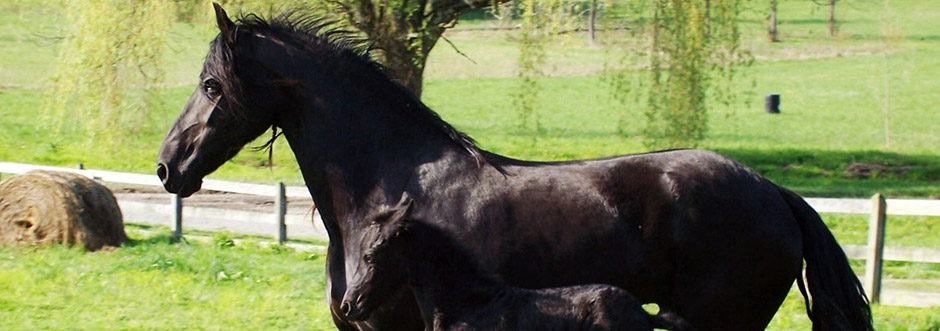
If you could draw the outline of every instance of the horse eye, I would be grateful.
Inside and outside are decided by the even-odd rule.
[[[373,255],[371,254],[366,254],[363,258],[365,263],[372,263],[373,261]]]
[[[214,96],[218,95],[221,91],[220,85],[218,81],[213,78],[209,78],[204,81],[203,86],[206,94],[211,95],[209,96]]]

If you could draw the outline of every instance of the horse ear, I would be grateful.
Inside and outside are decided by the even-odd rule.
[[[220,34],[226,42],[231,46],[234,42],[235,23],[230,19],[224,9],[219,4],[214,2],[213,7],[215,12],[217,24],[220,31]]]

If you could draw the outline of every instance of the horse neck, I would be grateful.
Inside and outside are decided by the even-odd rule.
[[[307,184],[322,215],[339,219],[356,212],[357,206],[377,205],[397,202],[409,181],[414,180],[416,166],[448,157],[469,160],[471,156],[460,150],[459,146],[417,108],[425,107],[419,100],[383,77],[370,77],[360,69],[344,70],[340,65],[337,70],[352,72],[348,75],[325,75],[316,76],[311,73],[304,76],[321,78],[301,80],[304,96],[299,96],[296,109],[283,111],[278,120],[295,155]]]
[[[430,323],[437,315],[453,317],[472,309],[488,304],[507,288],[482,270],[471,256],[454,244],[452,239],[431,225],[415,222],[404,239],[408,243],[402,257],[410,284],[426,322]]]

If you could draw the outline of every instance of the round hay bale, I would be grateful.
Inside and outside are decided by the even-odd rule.
[[[0,243],[16,243],[34,245],[59,243],[84,245],[86,249],[93,251],[108,247],[119,247],[126,239],[121,212],[111,191],[106,187],[81,175],[66,172],[32,171],[27,173],[9,178],[0,183]]]

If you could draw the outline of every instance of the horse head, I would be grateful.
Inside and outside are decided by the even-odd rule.
[[[364,320],[387,299],[393,296],[405,283],[405,270],[401,259],[408,253],[402,250],[407,244],[402,238],[402,234],[406,232],[411,221],[409,217],[412,200],[405,196],[398,205],[380,212],[365,221],[372,223],[360,234],[362,239],[358,249],[345,249],[348,280],[346,292],[341,305],[341,310],[351,320]]]
[[[200,82],[164,139],[158,156],[156,172],[167,191],[187,197],[200,189],[204,177],[215,170],[238,153],[242,147],[256,138],[274,124],[274,113],[286,99],[283,91],[276,82],[279,78],[259,63],[257,58],[264,50],[258,38],[232,21],[219,5],[214,4],[219,34],[212,42],[200,76]]]

